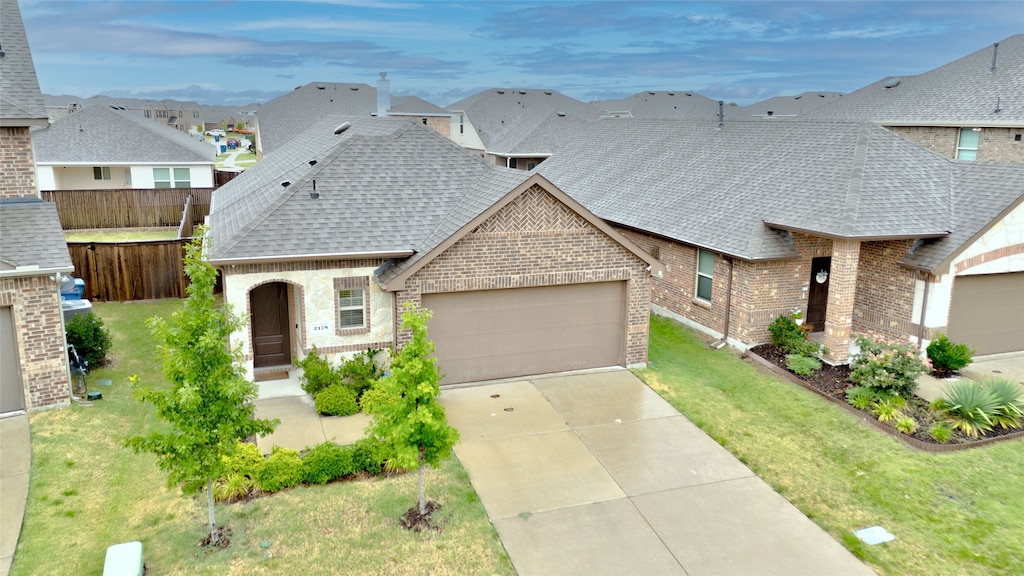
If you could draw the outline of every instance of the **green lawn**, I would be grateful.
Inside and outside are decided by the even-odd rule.
[[[218,505],[218,523],[234,531],[230,549],[213,551],[196,546],[206,532],[205,501],[182,496],[179,490],[169,488],[152,455],[137,455],[122,447],[123,439],[154,425],[151,407],[135,403],[126,381],[133,374],[154,385],[167,385],[153,354],[153,342],[143,322],[147,317],[170,315],[181,303],[176,299],[151,303],[95,303],[94,308],[114,335],[113,364],[90,373],[88,389],[102,391],[104,398],[90,407],[79,406],[30,414],[33,456],[27,512],[12,571],[12,575],[101,575],[107,546],[136,539],[143,541],[148,574],[213,575],[308,574],[510,574],[515,573],[461,465],[454,459],[426,475],[428,496],[443,506],[434,516],[444,531],[412,534],[399,526],[399,517],[416,502],[416,474],[292,489],[242,504]],[[112,387],[98,386],[100,378],[111,379]]]
[[[64,234],[66,242],[119,242],[153,240],[165,240],[177,238],[178,227],[162,227],[158,228],[97,229],[66,230]]]
[[[917,451],[859,421],[855,416],[799,387],[763,373],[749,363],[739,360],[730,349],[709,350],[701,339],[671,320],[653,317],[651,327],[650,365],[638,375],[829,533],[841,541],[881,574],[930,576],[970,574],[1020,575],[1024,557],[1024,439],[939,455]],[[864,546],[851,534],[855,530],[880,524],[896,536],[896,541],[877,546]]]

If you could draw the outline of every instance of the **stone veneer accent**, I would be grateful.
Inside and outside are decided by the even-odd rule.
[[[625,358],[628,366],[644,366],[647,361],[650,285],[647,263],[599,230],[539,186],[533,186],[408,278],[403,290],[396,292],[396,307],[400,311],[406,301],[421,305],[421,294],[624,280],[627,284],[627,332]],[[408,331],[399,331],[396,325],[397,345],[403,345],[410,337]]]
[[[0,184],[0,198],[38,196],[36,186],[34,158],[29,128],[25,127],[0,127]]]
[[[66,405],[70,403],[70,378],[58,287],[48,276],[0,278],[0,306],[11,306],[21,372],[26,408],[30,410],[52,406]]]
[[[1024,127],[1008,128],[982,127],[979,137],[977,160],[1024,163]],[[959,137],[960,127],[904,126],[889,127],[894,132],[924,147],[950,158],[955,158]],[[1022,135],[1022,141],[1014,140],[1017,135]]]

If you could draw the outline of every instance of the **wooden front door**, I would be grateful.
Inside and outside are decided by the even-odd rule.
[[[831,257],[817,257],[812,259],[811,266],[806,323],[812,327],[812,332],[819,332],[824,330],[828,299],[828,289],[830,278]]]
[[[291,365],[289,330],[288,292],[286,283],[277,282],[259,286],[250,292],[251,325],[254,355],[254,368]]]

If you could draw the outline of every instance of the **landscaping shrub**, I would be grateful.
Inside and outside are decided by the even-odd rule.
[[[953,432],[951,428],[946,424],[938,421],[929,428],[928,432],[935,441],[943,444],[948,442],[951,440]]]
[[[871,412],[881,422],[887,422],[897,420],[904,416],[902,410],[905,404],[904,398],[899,396],[890,396],[875,401],[871,405]]]
[[[318,392],[331,386],[342,383],[341,375],[331,367],[328,361],[318,353],[315,345],[308,355],[294,364],[304,371],[300,379],[301,386],[305,392],[315,396]]]
[[[989,390],[995,398],[997,407],[996,413],[992,417],[993,424],[1005,429],[1024,427],[1024,393],[1019,385],[1006,377],[1000,376],[991,376],[981,379],[981,385]]]
[[[993,419],[1000,411],[999,400],[991,389],[984,387],[976,381],[956,381],[947,386],[943,397],[932,403],[932,408],[938,412],[949,421],[953,428],[961,430],[969,437],[976,437],[993,429]]]
[[[858,409],[863,410],[867,410],[871,404],[881,398],[879,392],[871,388],[863,386],[854,386],[846,390],[846,402]]]
[[[794,373],[801,376],[809,376],[821,369],[821,362],[816,358],[795,354],[788,354],[786,357],[786,364],[788,369]]]
[[[912,416],[902,416],[896,421],[895,426],[898,431],[904,434],[909,435],[913,434],[918,428],[918,423]]]
[[[852,363],[850,378],[855,384],[880,390],[904,397],[909,397],[916,389],[918,376],[925,372],[927,368],[914,346],[910,344],[899,344],[891,341],[877,340],[858,334],[855,339],[861,350]]]
[[[356,472],[353,462],[353,456],[354,450],[348,447],[343,447],[329,441],[320,444],[307,452],[302,457],[302,481],[311,484],[324,484],[335,479],[350,475]]]
[[[372,384],[382,376],[382,372],[375,358],[383,350],[370,348],[365,351],[342,363],[338,370],[344,384],[356,394],[357,401]]]
[[[322,414],[329,416],[346,416],[354,414],[359,410],[356,398],[356,393],[347,387],[341,384],[335,384],[321,390],[315,394],[315,403],[317,411]]]
[[[259,449],[255,444],[239,442],[234,455],[223,457],[229,473],[214,484],[214,499],[219,502],[230,502],[243,499],[259,491],[257,487],[257,478],[264,464],[265,460]]]
[[[66,322],[66,329],[67,343],[74,346],[80,357],[87,361],[90,366],[94,368],[100,366],[105,359],[112,344],[112,338],[109,331],[105,328],[102,320],[92,312],[82,315],[77,315]]]
[[[957,344],[949,341],[945,334],[940,333],[927,347],[926,352],[935,370],[946,371],[957,371],[967,366],[972,360],[972,356],[975,351],[965,344]]]
[[[275,446],[269,458],[268,457],[258,475],[257,486],[262,490],[268,492],[274,492],[298,485],[302,480],[302,462],[297,450],[283,448]]]
[[[353,467],[358,471],[363,471],[372,475],[377,475],[382,472],[385,458],[383,446],[379,440],[371,437],[361,439],[351,446],[353,450],[352,458],[353,462]]]
[[[791,316],[787,315],[777,317],[768,327],[769,332],[772,344],[788,351],[790,346],[795,342],[806,340],[806,334],[794,321]]]

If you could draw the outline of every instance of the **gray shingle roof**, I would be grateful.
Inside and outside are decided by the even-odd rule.
[[[483,91],[449,106],[450,111],[464,111],[488,152],[501,155],[551,154],[555,152],[583,128],[600,117],[600,111],[584,103],[551,90],[531,89],[496,88]]]
[[[375,252],[427,251],[478,214],[477,207],[488,207],[529,175],[525,172],[495,167],[413,120],[398,118],[358,118],[331,116],[319,120],[315,125],[215,192],[209,217],[211,242],[210,259],[216,261],[244,258],[284,258],[315,255],[361,254]],[[352,127],[338,135],[332,133],[334,127],[348,121]],[[314,180],[319,199],[310,198]]]
[[[138,163],[215,163],[217,152],[213,145],[198,140],[172,128],[157,123],[133,113],[116,111],[105,106],[95,105],[58,120],[48,128],[33,134],[37,164],[88,163],[99,165],[108,165]]]
[[[772,228],[800,230],[825,236],[851,238],[933,237],[945,235],[963,221],[953,217],[952,195],[987,194],[1004,207],[1024,192],[1019,179],[1024,173],[1024,166],[1001,167],[1001,173],[1018,175],[1001,185],[993,181],[993,188],[965,187],[953,178],[958,170],[973,174],[973,169],[938,155],[871,123],[729,121],[721,131],[714,122],[605,120],[540,166],[538,171],[600,218],[745,259],[772,259],[793,256],[793,248],[785,236]],[[970,202],[956,209],[972,210]]]
[[[590,104],[603,112],[629,111],[634,119],[663,119],[668,120],[691,119],[706,119],[717,118],[718,110],[718,101],[691,91],[644,91],[623,99],[616,100],[598,101]]]
[[[995,73],[991,71],[994,48],[990,45],[964,57],[919,75],[899,78],[897,86],[885,87],[896,83],[895,78],[885,78],[804,115],[812,119],[870,121],[886,125],[929,125],[980,126],[1001,125],[1024,126],[1024,33],[999,41]],[[1001,111],[996,113],[997,103]]]
[[[355,117],[368,117],[377,113],[377,92],[375,87],[359,83],[311,82],[266,103],[257,111],[257,119],[261,150],[265,153],[271,152],[310,127],[319,119],[327,115],[341,115]],[[437,112],[438,107],[417,97],[392,97],[392,108],[397,108],[404,113],[413,114],[419,112],[428,113]],[[421,102],[426,110],[415,110]]]
[[[13,269],[19,266],[38,265],[41,269],[69,268],[73,266],[63,234],[55,204],[44,201],[36,197],[0,198],[0,269]]]
[[[0,123],[4,126],[20,126],[43,125],[47,117],[19,8],[16,0],[0,0],[0,45],[3,49],[4,56],[0,60]]]
[[[843,93],[835,92],[819,92],[809,91],[796,96],[777,96],[736,109],[731,107],[726,107],[726,117],[730,119],[748,119],[754,117],[792,117],[807,113],[842,97]]]

